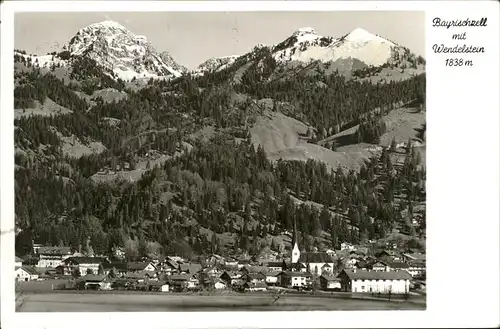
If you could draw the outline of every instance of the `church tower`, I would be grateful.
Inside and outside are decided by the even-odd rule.
[[[300,257],[300,251],[298,245],[298,241],[297,234],[296,223],[294,219],[293,235],[292,240],[292,249],[291,262],[292,264],[296,264],[298,261]]]

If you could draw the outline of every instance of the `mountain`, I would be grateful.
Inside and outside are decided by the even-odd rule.
[[[276,46],[273,51],[273,56],[276,61],[280,63],[285,63],[291,61],[309,62],[316,60],[323,62],[327,62],[350,58],[359,60],[368,66],[380,66],[394,60],[398,55],[402,55],[409,52],[409,50],[383,38],[370,33],[363,29],[357,28],[346,35],[339,38],[325,37],[318,35],[313,28],[308,27],[306,28],[301,28],[294,32],[292,36]]]
[[[384,38],[373,34],[361,28],[357,28],[345,35],[337,38],[328,36],[321,36],[311,27],[302,27],[293,32],[291,36],[279,43],[271,46],[258,46],[242,56],[228,60],[222,66],[220,60],[214,59],[209,60],[200,66],[216,67],[220,70],[227,69],[233,71],[237,77],[234,81],[239,82],[239,76],[243,74],[253,65],[270,73],[268,79],[275,79],[298,74],[307,75],[320,73],[326,75],[330,75],[337,71],[341,74],[350,77],[356,74],[358,78],[368,77],[380,72],[384,68],[390,68],[383,71],[384,76],[396,75],[396,80],[408,78],[422,73],[425,69],[425,60],[421,57],[414,54],[407,48]],[[406,75],[397,74],[406,69]]]
[[[369,240],[384,243],[398,241],[405,245],[421,246],[425,241],[425,74],[404,76],[411,69],[402,67],[419,60],[401,46],[358,29],[341,38],[320,37],[310,28],[303,28],[275,46],[258,45],[246,54],[209,60],[198,68],[201,74],[180,74],[187,71],[174,61],[168,52],[157,53],[145,37],[136,36],[114,22],[101,22],[80,30],[61,52],[37,57],[17,50],[14,57],[16,225],[20,232],[16,238],[16,250],[21,254],[32,249],[32,241],[51,245],[90,246],[95,253],[108,255],[118,247],[125,251],[129,260],[152,253],[176,254],[188,257],[213,253],[229,255],[245,252],[257,257],[264,250],[280,251],[290,241],[288,233],[296,224],[301,245],[308,249],[339,248],[342,241],[361,244]],[[392,65],[402,78],[390,83],[365,83],[363,79],[381,75],[385,79]],[[137,84],[117,80],[145,75],[159,79],[136,79]]]
[[[198,66],[193,72],[198,73],[202,74],[206,72],[213,71],[218,71],[223,69],[229,66],[234,63],[239,56],[240,55],[233,55],[229,56],[222,56],[224,57],[211,58],[207,60]]]
[[[145,36],[135,35],[120,24],[113,21],[105,21],[93,24],[79,30],[73,38],[63,47],[63,51],[68,51],[71,56],[87,56],[106,68],[111,69],[120,78],[124,80],[130,80],[134,78],[166,77],[171,78],[178,77],[183,74],[176,69],[183,69],[170,56],[162,55],[157,52]],[[167,58],[168,64],[163,60]]]
[[[16,51],[15,54],[36,63],[38,67],[67,66],[72,66],[74,61],[84,58],[90,59],[103,68],[112,78],[127,81],[134,79],[145,79],[154,78],[165,79],[180,77],[187,69],[176,62],[168,52],[158,53],[145,36],[136,35],[117,22],[111,21],[105,21],[93,24],[79,30],[63,47],[61,52],[41,56],[24,54]]]

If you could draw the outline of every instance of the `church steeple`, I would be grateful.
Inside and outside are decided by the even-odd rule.
[[[300,251],[298,246],[298,242],[297,233],[296,222],[294,218],[293,229],[292,244],[292,248],[291,263],[293,264],[297,263],[300,257]]]

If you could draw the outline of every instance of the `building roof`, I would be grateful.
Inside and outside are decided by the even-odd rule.
[[[387,272],[365,271],[356,271],[344,270],[337,276],[339,277],[343,275],[343,273],[352,280],[411,280],[412,276],[406,271],[397,271],[395,272],[391,271]]]
[[[189,274],[173,274],[175,275],[171,275],[170,278],[173,281],[187,281],[193,278],[193,276]]]
[[[99,282],[103,281],[106,277],[105,275],[98,275],[88,274],[81,278],[86,282]]]
[[[322,278],[329,282],[340,281],[340,279],[335,276],[331,275],[321,275],[320,278]]]
[[[133,271],[139,270],[143,270],[152,263],[148,262],[131,262],[127,264],[127,269]]]
[[[281,267],[283,266],[283,262],[269,262],[264,266],[269,267]]]
[[[409,265],[403,262],[385,262],[389,267],[397,269],[401,269],[408,268],[409,266]]]
[[[106,262],[102,264],[104,270],[110,269],[125,270],[127,269],[127,265],[126,263],[118,262],[114,262],[108,263]]]
[[[310,277],[311,275],[310,273],[306,272],[287,271],[283,271],[278,274],[279,275],[284,275],[292,277]]]
[[[203,269],[202,268],[201,264],[195,263],[188,263],[184,264],[180,264],[179,267],[180,271],[184,272],[188,272],[191,274],[193,274],[198,272]]]
[[[15,262],[21,262],[21,264],[24,260],[21,258],[17,256],[15,256]]]
[[[67,255],[71,254],[71,248],[69,247],[65,247],[43,246],[38,249],[38,254],[51,255]]]
[[[263,273],[266,277],[275,276],[279,275],[282,271],[268,271],[270,272]]]
[[[244,278],[251,280],[256,279],[265,279],[265,275],[261,273],[249,273],[244,275],[241,277]]]
[[[301,263],[333,263],[334,261],[332,257],[328,253],[324,252],[305,252],[300,254],[299,261]]]
[[[332,266],[327,263],[326,263],[321,267],[324,268],[331,268]]]
[[[39,275],[39,273],[35,268],[27,266],[23,266],[19,267],[16,267],[15,270],[21,269],[28,273],[30,275]]]
[[[241,278],[242,274],[238,272],[232,271],[226,271],[222,273],[221,276],[225,273],[232,279],[236,279]]]
[[[262,282],[248,282],[244,284],[246,285],[244,286],[247,286],[249,288],[267,288],[267,287],[266,283]]]
[[[267,272],[269,270],[268,267],[264,266],[245,266],[241,269],[243,270],[244,269],[250,273],[258,273]]]
[[[98,257],[68,257],[64,262],[66,263],[73,262],[77,264],[99,264],[107,262],[108,261],[104,258]]]

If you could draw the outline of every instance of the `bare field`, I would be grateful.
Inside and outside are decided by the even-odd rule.
[[[17,312],[122,312],[133,311],[137,312],[176,311],[298,311],[321,310],[325,311],[342,310],[425,310],[425,303],[419,303],[400,301],[386,301],[338,298],[319,296],[295,295],[283,295],[276,301],[272,294],[260,293],[233,295],[205,296],[195,295],[187,295],[168,293],[148,294],[86,293],[76,293],[29,294],[25,295],[22,302],[17,306]]]

